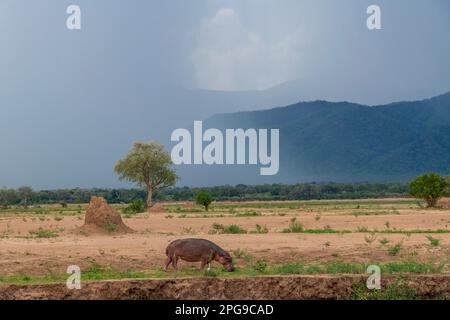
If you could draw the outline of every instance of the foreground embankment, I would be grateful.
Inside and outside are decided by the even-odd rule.
[[[370,298],[372,293],[365,290],[366,276],[339,275],[333,276],[323,276],[271,276],[249,277],[233,277],[221,278],[217,277],[189,278],[122,280],[83,282],[80,290],[69,290],[64,283],[52,284],[20,285],[0,285],[0,299],[335,299]],[[450,297],[450,275],[405,275],[384,277],[381,282],[382,290],[389,293],[385,298],[416,298],[425,299]]]

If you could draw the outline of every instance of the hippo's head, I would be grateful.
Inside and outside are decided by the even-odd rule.
[[[232,262],[232,258],[228,253],[224,253],[224,254],[219,255],[217,261],[222,264],[227,271],[230,272],[234,271],[234,267]]]

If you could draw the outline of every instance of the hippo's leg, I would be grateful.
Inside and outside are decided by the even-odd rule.
[[[210,254],[208,255],[206,263],[208,264],[208,269],[206,270],[210,271],[211,269],[211,262],[215,259],[216,255],[214,252],[214,251],[211,250]]]
[[[200,270],[204,270],[205,266],[207,262],[204,258],[203,260],[202,258],[200,266]]]
[[[168,256],[165,262],[164,267],[164,271],[167,271],[169,265],[172,261],[172,258],[169,256]]]
[[[178,256],[175,256],[173,257],[172,258],[172,265],[176,272],[177,271],[179,270],[177,268]]]

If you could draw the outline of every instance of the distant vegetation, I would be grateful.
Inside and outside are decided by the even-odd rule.
[[[156,192],[152,198],[157,201],[191,201],[201,200],[203,206],[213,199],[217,201],[231,200],[236,201],[263,200],[309,200],[356,199],[416,196],[429,202],[425,194],[431,187],[425,185],[427,180],[434,187],[437,180],[444,189],[440,188],[436,194],[432,189],[433,202],[437,193],[439,197],[447,194],[448,189],[446,181],[450,181],[450,177],[443,178],[438,176],[431,179],[423,179],[430,174],[420,177],[409,183],[304,183],[291,185],[283,184],[248,185],[241,184],[234,186],[227,185],[222,186],[198,188],[182,187],[172,187]],[[134,199],[136,206],[138,199],[145,201],[148,195],[146,189],[66,189],[34,191],[29,187],[22,187],[18,189],[0,189],[0,206],[22,205],[57,204],[65,205],[69,203],[75,204],[86,203],[90,201],[91,196],[102,196],[110,203],[131,203]],[[201,199],[197,199],[198,195],[202,195]],[[292,204],[286,203],[287,208]],[[136,211],[142,211],[141,207]]]
[[[155,193],[153,199],[159,201],[163,200],[176,201],[193,201],[197,194],[203,191],[209,193],[216,201],[231,200],[239,201],[254,200],[309,200],[332,199],[357,199],[391,197],[401,197],[408,196],[409,188],[406,183],[302,183],[293,185],[279,184],[253,185],[246,185],[242,184],[234,186],[227,185],[223,186],[199,188],[181,187],[173,187]],[[102,196],[110,203],[129,203],[134,199],[147,200],[147,192],[143,189],[83,189],[79,188],[35,191],[28,187],[24,187],[17,189],[0,189],[0,206],[15,205],[26,205],[56,203],[54,204],[85,203],[90,201],[91,196]]]

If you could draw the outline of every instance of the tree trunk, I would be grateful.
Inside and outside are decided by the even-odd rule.
[[[437,203],[438,199],[439,198],[430,198],[426,199],[427,204],[429,208],[435,207]]]
[[[152,195],[153,191],[151,187],[149,185],[147,188],[147,211],[150,212],[151,210],[152,204],[153,206],[152,199]]]

